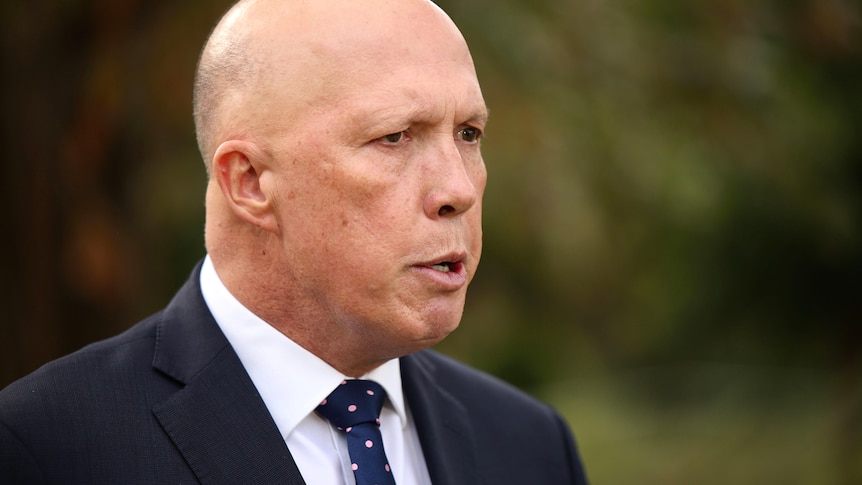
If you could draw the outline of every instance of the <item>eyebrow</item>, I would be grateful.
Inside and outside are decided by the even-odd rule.
[[[487,107],[483,105],[481,109],[477,110],[470,116],[465,120],[466,122],[477,123],[484,125],[488,122],[490,115],[490,111]]]
[[[394,119],[407,121],[411,124],[420,123],[436,122],[437,118],[436,110],[415,104],[407,105],[402,104],[373,109],[366,111],[356,118],[364,118],[378,122],[382,120],[392,120]],[[484,125],[487,124],[489,117],[489,111],[484,103],[463,111],[468,113],[466,117],[455,119],[459,123],[475,123]]]

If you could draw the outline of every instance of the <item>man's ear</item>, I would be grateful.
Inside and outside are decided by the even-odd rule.
[[[213,157],[212,177],[215,177],[228,205],[239,218],[252,225],[273,233],[278,232],[278,222],[275,212],[274,195],[263,181],[272,176],[270,162],[263,150],[253,143],[239,140],[231,140],[220,144]]]

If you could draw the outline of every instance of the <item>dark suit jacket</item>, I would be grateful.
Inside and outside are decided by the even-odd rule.
[[[199,268],[164,310],[150,317],[120,335],[92,345],[49,364],[0,391],[0,483],[75,483],[136,484],[157,483],[304,484],[281,435],[242,365],[212,317],[200,293]],[[569,429],[553,410],[495,379],[429,350],[402,358],[403,388],[411,408],[433,484],[445,485],[510,484],[545,485],[586,483],[582,467]]]

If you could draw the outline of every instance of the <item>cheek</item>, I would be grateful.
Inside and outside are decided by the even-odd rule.
[[[389,261],[397,257],[406,242],[404,238],[410,235],[410,230],[403,217],[398,218],[398,213],[404,211],[395,204],[388,204],[362,189],[336,191],[322,188],[308,208],[297,213],[285,215],[289,230],[294,232],[294,237],[288,237],[286,251],[299,248],[309,260],[314,262],[316,277],[334,280],[344,279],[344,284],[352,285],[349,281],[374,287],[376,277],[384,277]]]

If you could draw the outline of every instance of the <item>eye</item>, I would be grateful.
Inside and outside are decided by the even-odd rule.
[[[475,143],[481,138],[482,134],[481,130],[476,128],[468,127],[460,130],[456,133],[457,138],[463,141],[470,143]]]
[[[404,131],[400,132],[388,134],[380,138],[380,140],[386,143],[392,144],[396,144],[404,139]]]

